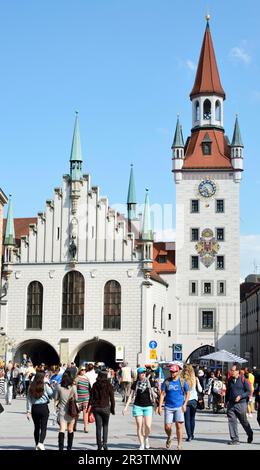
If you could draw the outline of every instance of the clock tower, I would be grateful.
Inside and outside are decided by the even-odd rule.
[[[173,153],[173,170],[176,187],[176,295],[175,299],[176,309],[173,331],[174,342],[183,344],[184,360],[197,350],[197,356],[203,355],[206,346],[223,349],[239,354],[240,346],[240,274],[239,193],[241,176],[243,169],[243,146],[237,116],[231,144],[224,130],[224,107],[225,93],[220,80],[209,24],[208,16],[194,85],[190,95],[192,106],[192,125],[191,134],[184,145],[181,125],[178,117],[172,149]]]

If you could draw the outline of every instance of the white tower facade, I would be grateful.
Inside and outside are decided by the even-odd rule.
[[[208,21],[207,24],[194,85],[190,96],[192,103],[192,119],[193,127],[184,149],[183,166],[172,165],[176,186],[176,264],[177,268],[176,279],[176,317],[174,342],[183,344],[183,358],[193,360],[212,348],[223,349],[239,354],[240,349],[240,264],[239,195],[242,165],[233,165],[232,147],[224,134],[223,123],[223,106],[225,94],[220,81]]]

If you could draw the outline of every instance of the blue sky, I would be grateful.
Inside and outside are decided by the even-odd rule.
[[[227,135],[232,136],[235,112],[238,116],[245,149],[245,170],[241,187],[241,218],[242,276],[253,269],[254,259],[260,273],[260,222],[258,200],[260,185],[259,131],[260,123],[260,37],[259,33],[260,1],[254,0],[248,2],[201,0],[78,0],[14,0],[0,3],[0,139],[1,173],[0,186],[6,194],[13,193],[14,213],[16,217],[34,216],[45,207],[45,200],[52,197],[54,187],[61,185],[61,176],[69,171],[69,159],[74,122],[74,111],[79,110],[80,126],[85,171],[91,174],[92,183],[100,186],[101,194],[109,197],[110,205],[125,203],[131,161],[134,165],[138,201],[142,204],[146,186],[150,189],[151,204],[174,204],[174,185],[171,170],[171,145],[177,116],[179,112],[185,137],[189,134],[191,126],[191,105],[189,96],[193,83],[205,26],[205,14],[208,8],[211,15],[211,28],[222,84],[226,93],[224,124]],[[163,226],[164,231],[174,229],[174,222],[172,227]]]

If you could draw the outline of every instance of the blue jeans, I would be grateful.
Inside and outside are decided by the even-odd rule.
[[[196,409],[197,405],[197,401],[195,400],[190,400],[187,404],[187,406],[186,411],[184,416],[185,418],[185,427],[188,439],[189,438],[194,438],[195,420]]]

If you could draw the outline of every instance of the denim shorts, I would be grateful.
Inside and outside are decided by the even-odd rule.
[[[182,409],[182,407],[173,409],[165,407],[165,424],[169,424],[176,423],[176,422],[180,423],[184,422],[184,413]]]
[[[143,407],[135,405],[133,405],[133,417],[142,416],[152,416],[153,414],[153,406],[147,406]]]

